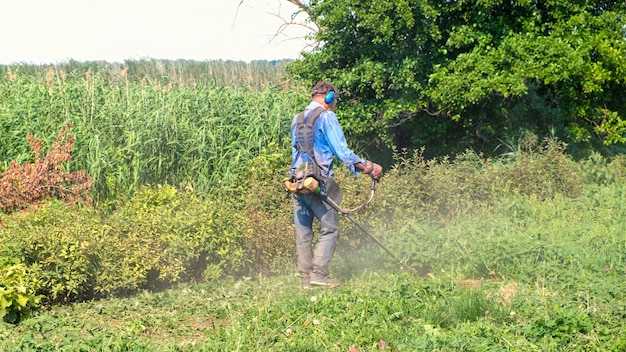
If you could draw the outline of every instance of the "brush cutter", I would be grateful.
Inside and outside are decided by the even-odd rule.
[[[368,231],[365,227],[355,220],[352,215],[371,202],[373,198],[376,189],[377,181],[372,179],[369,198],[362,204],[352,209],[341,208],[338,203],[341,201],[342,195],[336,182],[332,181],[327,183],[326,190],[320,193],[324,202],[329,205],[341,214],[346,216],[358,228],[380,247],[390,256],[400,264],[401,268],[413,273],[418,274],[417,270],[406,264],[406,262],[401,260],[378,239]],[[332,194],[337,201],[330,197]]]

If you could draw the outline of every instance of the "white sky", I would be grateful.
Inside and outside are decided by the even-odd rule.
[[[269,60],[299,57],[299,53],[306,48],[307,43],[303,37],[311,31],[303,26],[289,25],[281,34],[275,36],[283,23],[290,20],[297,8],[285,0],[0,0],[0,64],[25,63],[43,64],[64,62],[73,59],[79,61],[94,60],[119,61],[148,58],[163,59],[211,60],[216,59],[249,61],[254,60]],[[295,20],[303,23],[302,15]]]

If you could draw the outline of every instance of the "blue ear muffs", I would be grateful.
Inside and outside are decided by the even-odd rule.
[[[333,91],[329,91],[325,97],[325,102],[326,104],[330,104],[334,102],[335,102],[335,92]]]

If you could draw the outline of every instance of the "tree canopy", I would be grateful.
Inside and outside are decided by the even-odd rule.
[[[292,0],[305,11],[320,30],[313,34],[320,45],[288,66],[289,72],[310,84],[322,79],[332,80],[341,91],[340,117],[347,134],[374,137],[388,146],[415,148],[425,146],[434,153],[446,153],[471,148],[492,153],[504,140],[513,138],[526,129],[538,135],[556,137],[572,143],[623,147],[626,143],[626,101],[624,95],[626,84],[626,8],[625,2],[574,0],[475,0],[471,1],[393,0],[331,0],[304,2]]]

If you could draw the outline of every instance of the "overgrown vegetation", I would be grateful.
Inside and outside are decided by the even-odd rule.
[[[193,72],[198,76],[195,81],[179,80],[162,81],[163,75],[174,75],[175,70],[147,72],[155,76],[143,76],[141,64],[131,64],[118,71],[108,68],[74,65],[52,67],[32,73],[24,68],[7,68],[8,73],[0,78],[0,153],[1,157],[0,172],[8,169],[10,159],[22,164],[32,160],[32,153],[25,137],[31,133],[48,144],[52,142],[60,129],[69,122],[73,123],[72,133],[76,138],[70,169],[85,170],[94,180],[92,196],[96,204],[114,208],[117,201],[133,193],[143,184],[168,184],[177,186],[191,187],[200,192],[211,192],[221,185],[231,183],[233,176],[246,171],[240,168],[249,160],[259,155],[262,148],[272,143],[288,149],[286,134],[294,111],[305,104],[307,94],[283,87],[267,87],[259,90],[252,85],[219,85],[203,75],[213,76],[212,71]],[[252,76],[261,81],[263,76],[262,71]]]
[[[148,351],[215,350],[402,350],[616,351],[626,348],[624,277],[626,273],[626,157],[608,158],[597,153],[574,161],[561,139],[542,139],[528,131],[494,158],[470,150],[446,157],[428,158],[425,150],[396,150],[373,200],[356,218],[421,275],[409,275],[349,222],[342,218],[342,234],[331,272],[345,283],[334,290],[301,291],[295,272],[291,199],[281,183],[290,162],[288,124],[294,111],[306,104],[306,92],[207,85],[165,84],[130,79],[121,72],[110,82],[103,72],[79,69],[66,75],[54,70],[40,79],[13,73],[0,82],[4,97],[0,106],[1,154],[16,164],[4,163],[15,184],[44,179],[39,198],[20,191],[3,200],[41,201],[36,208],[0,216],[0,349],[10,351],[49,350],[144,350]],[[69,207],[56,187],[73,171],[83,169],[94,178],[95,205],[79,204]],[[350,208],[365,200],[369,177],[354,178],[339,164],[336,171],[345,196],[341,206]],[[41,174],[28,172],[43,163]]]
[[[454,269],[455,257],[451,256],[424,279],[404,273],[386,273],[361,268],[357,274],[342,278],[345,284],[335,289],[300,290],[297,276],[289,275],[267,278],[260,276],[192,285],[181,285],[174,289],[158,292],[145,291],[128,298],[103,300],[60,306],[39,314],[17,326],[0,324],[0,348],[7,351],[56,350],[211,351],[235,350],[248,351],[302,350],[309,351],[372,351],[387,350],[404,351],[427,350],[450,351],[466,350],[513,351],[619,351],[626,347],[624,322],[624,293],[619,289],[624,276],[623,260],[610,267],[590,267],[581,273],[576,263],[577,250],[586,250],[580,242],[567,243],[568,237],[562,239],[562,245],[571,251],[569,265],[553,255],[544,256],[538,263],[503,263],[502,267],[533,269],[532,277],[464,278]],[[430,233],[440,244],[448,242],[447,237],[456,236],[473,245],[488,243],[494,238],[454,226]],[[524,234],[510,230],[506,236],[509,251],[529,250],[528,242],[514,240]],[[520,220],[510,221],[496,214],[496,228],[502,230]],[[434,247],[421,255],[426,261],[451,253],[438,253]],[[600,263],[605,261],[608,244],[599,246],[600,254],[593,254]],[[474,218],[466,222],[486,228],[495,223]],[[372,248],[357,254],[376,258],[376,252]],[[614,241],[624,241],[617,233],[604,234]],[[405,229],[396,236],[412,236],[412,230]],[[552,205],[533,207],[537,211],[547,211]],[[467,256],[469,263],[481,261],[474,256]],[[583,223],[574,220],[573,227],[585,227]],[[599,229],[607,224],[603,221],[592,228]],[[501,256],[514,258],[516,254],[509,252]]]
[[[101,341],[103,334],[113,334],[111,349],[132,342],[132,349],[227,348],[231,344],[245,350],[264,350],[270,346],[306,346],[310,349],[345,350],[351,344],[370,351],[379,339],[399,350],[436,347],[446,350],[484,346],[494,343],[516,350],[557,350],[563,343],[571,350],[617,348],[625,342],[614,338],[624,331],[622,320],[624,299],[620,286],[626,272],[625,231],[626,160],[622,157],[609,161],[597,155],[579,164],[566,155],[561,143],[548,140],[528,147],[504,160],[490,160],[469,151],[449,160],[425,160],[418,151],[413,157],[401,159],[383,178],[374,202],[358,218],[410,265],[419,269],[423,276],[410,277],[346,221],[343,225],[343,234],[332,271],[346,282],[345,288],[319,294],[326,304],[317,304],[315,312],[295,308],[310,297],[299,292],[294,272],[290,201],[280,182],[286,157],[270,146],[246,166],[252,172],[212,199],[168,186],[144,187],[127,203],[107,215],[85,207],[70,209],[58,202],[21,216],[4,216],[2,261],[24,266],[35,288],[27,299],[43,298],[43,305],[99,300],[65,309],[104,309],[104,302],[136,302],[144,297],[165,301],[153,305],[177,305],[169,297],[184,293],[140,294],[143,290],[158,291],[186,282],[221,282],[230,277],[259,277],[257,284],[278,291],[263,294],[245,280],[203,302],[202,314],[213,313],[204,321],[194,309],[176,308],[180,315],[163,317],[156,306],[142,304],[142,311],[157,314],[156,318],[121,319],[120,330],[102,331],[91,321],[94,340],[82,338],[80,344]],[[345,207],[361,201],[369,181],[338,171],[338,178],[344,187]],[[195,345],[175,342],[156,348],[156,330],[166,328],[176,334],[176,319],[184,319],[189,333]],[[22,342],[7,336],[5,342],[53,346],[29,333],[29,323],[20,327]],[[71,318],[52,318],[43,313],[38,318],[75,329]],[[379,330],[374,322],[353,323],[357,312],[370,315],[386,329]],[[183,291],[196,296],[202,285],[184,287]],[[317,337],[310,341],[303,337],[310,325]],[[360,276],[377,272],[375,284]],[[465,338],[480,331],[485,333],[479,341]],[[100,299],[119,295],[135,297],[111,301]],[[122,339],[134,328],[136,335],[130,341]],[[246,287],[244,291],[230,295],[230,291]],[[339,306],[358,307],[339,311]]]
[[[16,79],[20,76],[27,76],[43,78],[51,75],[50,70],[57,76],[71,79],[72,73],[84,73],[89,72],[102,75],[106,80],[119,81],[122,76],[132,81],[144,81],[162,86],[171,85],[199,86],[225,86],[248,87],[253,90],[262,90],[273,87],[292,87],[291,83],[283,74],[285,66],[289,64],[291,60],[267,61],[254,61],[250,62],[214,60],[209,61],[144,59],[142,60],[127,60],[123,62],[110,62],[102,61],[82,62],[73,60],[52,65],[34,65],[30,64],[10,65],[0,65],[0,71],[9,78]]]

